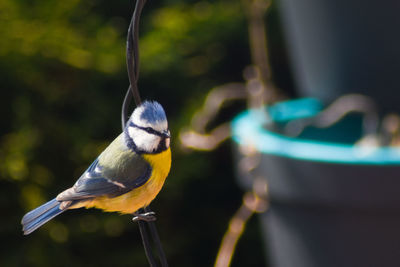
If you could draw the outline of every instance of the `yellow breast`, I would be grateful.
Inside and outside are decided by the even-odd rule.
[[[151,201],[155,198],[161,189],[170,170],[171,162],[171,152],[169,147],[167,150],[161,153],[144,155],[143,156],[150,164],[152,168],[152,173],[150,178],[144,185],[134,189],[126,194],[113,198],[102,197],[94,199],[89,203],[85,203],[84,207],[94,207],[102,209],[106,211],[114,211],[122,213],[130,214],[145,206],[149,205]]]

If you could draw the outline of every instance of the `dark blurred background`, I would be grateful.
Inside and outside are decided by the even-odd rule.
[[[56,1],[1,0],[0,5],[0,113],[0,203],[3,214],[0,223],[0,233],[3,244],[0,254],[0,266],[148,266],[142,245],[137,224],[131,222],[131,216],[106,213],[94,209],[69,211],[53,220],[29,236],[22,236],[20,220],[26,212],[47,201],[72,184],[96,157],[121,131],[120,118],[121,104],[128,85],[125,61],[126,32],[135,1],[76,0]],[[228,225],[229,219],[240,205],[243,192],[236,184],[230,142],[226,142],[212,153],[199,152],[185,153],[180,148],[177,137],[179,130],[190,122],[191,117],[212,87],[230,82],[243,82],[243,69],[251,63],[247,25],[242,2],[238,0],[197,1],[193,0],[149,0],[144,9],[141,22],[140,43],[141,66],[139,88],[143,99],[155,99],[163,105],[167,113],[173,138],[172,142],[173,158],[172,169],[163,189],[151,206],[158,216],[157,226],[170,266],[211,266],[214,262],[221,239]],[[274,84],[290,96],[292,89],[275,3],[266,15],[268,44]],[[232,266],[265,266],[265,255],[257,218],[250,221],[233,258]],[[228,121],[245,108],[245,102],[226,107],[217,120]]]

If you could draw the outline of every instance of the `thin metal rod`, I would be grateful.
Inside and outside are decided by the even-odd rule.
[[[144,247],[146,256],[151,267],[156,267],[157,265],[154,255],[151,249],[151,245],[149,239],[149,235],[146,226],[146,222],[140,221],[139,219],[138,223],[141,236],[143,245]]]
[[[148,224],[152,238],[156,246],[162,267],[168,267],[168,264],[165,253],[163,249],[161,241],[159,237],[157,229],[154,221],[149,221]],[[149,207],[145,207],[144,210],[146,212],[151,212],[151,210]]]
[[[124,130],[126,124],[128,120],[127,118],[129,113],[129,106],[131,102],[132,98],[132,91],[130,85],[125,95],[122,106],[121,117],[122,129]]]
[[[121,117],[123,128],[124,128],[127,121],[127,117],[129,113],[129,104],[130,106],[132,95],[134,99],[137,107],[141,104],[141,99],[137,84],[139,77],[139,48],[138,44],[140,15],[146,0],[136,0],[136,4],[131,20],[128,30],[126,48],[126,60],[128,75],[129,80],[130,84],[126,94],[124,100],[122,107]]]
[[[128,31],[126,51],[127,68],[130,85],[124,98],[122,106],[121,117],[122,129],[125,129],[129,114],[129,108],[132,98],[135,100],[136,107],[141,104],[141,100],[137,84],[139,76],[139,48],[138,44],[139,38],[139,23],[141,12],[146,1],[147,0],[136,0],[136,4]],[[151,267],[158,266],[151,247],[149,235],[147,227],[148,227],[159,256],[162,267],[167,267],[168,265],[164,251],[154,222],[148,222],[138,221],[138,224],[146,256]],[[151,212],[150,208],[146,207],[145,209],[140,209],[139,213],[147,212]]]
[[[128,77],[130,82],[130,87],[132,91],[135,101],[136,105],[140,105],[141,101],[137,85],[137,82],[139,78],[139,48],[138,44],[139,32],[139,25],[141,12],[146,1],[147,0],[137,0],[134,11],[128,31],[127,39],[126,60],[128,73]]]

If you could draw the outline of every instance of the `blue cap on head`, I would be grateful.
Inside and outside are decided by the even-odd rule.
[[[167,120],[165,112],[163,108],[158,102],[154,101],[146,101],[141,104],[141,106],[143,109],[143,111],[140,116],[140,119],[145,121],[149,123],[154,123],[162,121]]]

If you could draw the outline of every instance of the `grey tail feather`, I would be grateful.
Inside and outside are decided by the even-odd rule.
[[[50,201],[29,212],[23,217],[21,222],[23,229],[24,235],[28,235],[47,222],[56,216],[60,214],[65,211],[59,208],[61,203],[54,199]]]

